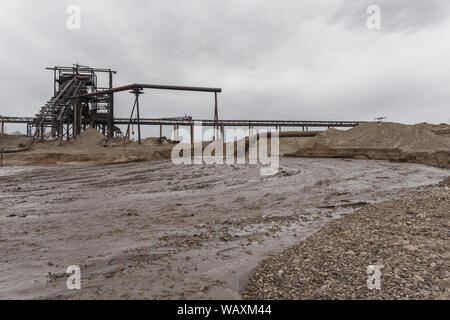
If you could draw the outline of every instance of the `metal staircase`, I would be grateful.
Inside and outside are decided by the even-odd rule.
[[[53,131],[61,126],[59,122],[63,120],[64,112],[68,106],[72,105],[72,94],[79,90],[81,83],[77,78],[76,74],[74,77],[67,81],[65,83],[49,101],[42,107],[40,111],[35,117],[33,123],[35,126],[35,130],[34,137],[38,137],[40,135],[42,139],[46,127],[51,127]]]
[[[107,117],[110,107],[110,100],[108,96],[104,97],[78,98],[85,94],[96,92],[100,89],[108,89],[97,87],[97,72],[108,73],[111,75],[115,72],[108,69],[95,69],[77,64],[72,67],[62,67],[46,68],[54,71],[54,95],[40,110],[29,124],[29,131],[31,136],[42,139],[45,137],[57,138],[56,137],[69,139],[77,136],[88,126],[102,129],[106,124]]]

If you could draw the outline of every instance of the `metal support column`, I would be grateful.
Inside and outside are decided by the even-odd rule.
[[[56,81],[57,83],[56,78],[56,69],[53,69],[54,73],[54,82],[53,80],[54,88],[54,95],[52,96],[56,96]]]
[[[139,95],[143,93],[142,90],[142,88],[136,88],[131,91],[135,94],[135,98],[136,112],[137,118],[138,136],[138,143],[141,144],[141,136],[140,119],[139,100]]]
[[[75,138],[75,139],[79,136],[81,132],[82,122],[82,108],[81,104],[79,100],[78,100],[74,103],[73,122],[73,138]]]
[[[77,118],[78,120],[77,113],[78,115],[77,110],[78,106],[76,101],[73,106],[73,117],[72,132],[72,136],[75,140],[77,136],[77,130],[76,132],[77,124]]]
[[[109,94],[109,108],[107,124],[108,128],[108,139],[112,139],[114,136],[114,93],[112,92],[110,93]],[[113,87],[113,73],[110,69],[109,74],[109,88],[112,89]]]
[[[139,103],[139,94],[137,94],[136,97],[136,102],[137,118],[138,134],[138,143],[141,144],[141,137],[140,120]]]
[[[179,139],[179,127],[178,125],[174,125],[174,140],[178,141]]]
[[[134,111],[136,107],[136,100],[135,98],[133,105],[132,111],[131,113],[129,122],[127,127],[127,131],[125,137],[126,139],[130,140],[130,131],[131,131],[130,129],[134,113]]]
[[[59,143],[62,144],[62,142],[64,134],[63,129],[64,131],[64,123],[62,120],[59,126]]]
[[[215,104],[214,121],[214,134],[213,139],[216,140],[216,137],[217,139],[219,133],[218,116],[218,109],[217,96],[217,92],[214,92]]]

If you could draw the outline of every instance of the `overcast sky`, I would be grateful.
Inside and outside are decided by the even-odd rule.
[[[137,82],[165,84],[220,87],[224,90],[219,96],[219,117],[225,119],[365,120],[387,115],[388,120],[407,123],[428,122],[437,123],[450,121],[450,18],[450,0],[382,0],[272,1],[254,0],[124,1],[2,0],[0,6],[0,97],[0,114],[6,116],[32,116],[52,95],[52,73],[43,69],[48,66],[79,64],[117,69],[116,86]],[[203,93],[160,92],[147,90],[142,102],[141,117],[191,115],[195,118],[213,118],[213,95]],[[81,8],[81,30],[69,30],[66,26],[68,6],[74,4]],[[368,30],[366,23],[370,15],[365,12],[370,4],[381,8],[381,30]],[[128,92],[116,97],[118,116],[129,115],[132,98]]]

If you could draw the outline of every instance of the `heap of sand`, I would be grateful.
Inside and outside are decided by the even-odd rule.
[[[0,134],[0,149],[3,149],[4,152],[11,152],[23,150],[29,147],[31,143],[31,138],[27,138],[26,136],[22,135],[18,135]]]
[[[375,159],[408,162],[417,162],[446,168],[450,168],[450,126],[446,124],[436,125],[423,124],[409,125],[394,123],[366,123],[347,130],[328,129],[322,132],[285,132],[280,135],[280,156],[303,157],[321,157]],[[155,160],[170,159],[172,149],[174,145],[166,143],[158,143],[156,138],[146,138],[140,145],[135,142],[122,139],[115,139],[109,142],[105,136],[93,128],[88,128],[75,140],[68,141],[48,140],[31,144],[31,139],[23,136],[0,135],[0,148],[7,150],[12,149],[16,151],[25,150],[19,153],[12,153],[7,155],[7,163],[15,165],[26,164],[100,164],[117,163],[146,160]],[[224,144],[224,149],[233,148],[236,154],[237,142]],[[249,146],[249,137],[242,138],[247,153]],[[209,144],[203,143],[202,150]]]
[[[403,151],[427,151],[450,150],[450,135],[446,133],[450,126],[445,124],[439,125],[420,124],[412,125],[407,125],[396,123],[366,123],[347,130],[343,130],[329,129],[310,141],[321,146],[325,146],[331,148],[397,148]]]
[[[368,123],[360,125],[348,130],[329,129],[318,135],[303,141],[302,145],[294,152],[286,153],[285,156],[302,157],[323,157],[348,158],[373,159],[422,163],[450,169],[450,126],[446,124],[435,125],[425,124],[407,125],[395,123]]]
[[[88,146],[89,147],[103,147],[107,140],[106,136],[101,133],[95,129],[93,128],[88,128],[88,129],[82,132],[76,142],[79,146],[84,147]]]
[[[89,128],[83,132],[77,139],[68,141],[60,141],[59,139],[39,141],[35,141],[28,150],[18,153],[4,155],[4,164],[9,165],[48,165],[52,164],[91,165],[111,164],[151,160],[159,160],[170,159],[170,153],[173,146],[168,144],[148,143],[150,140],[140,145],[138,143],[121,139],[117,139],[107,142],[107,137],[102,134],[93,128]]]

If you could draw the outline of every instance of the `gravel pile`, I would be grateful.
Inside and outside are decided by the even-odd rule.
[[[450,245],[448,237],[450,232],[449,224],[450,202],[450,177],[439,184],[389,201],[366,206],[355,212],[332,222],[304,241],[278,255],[265,259],[250,277],[248,285],[242,293],[243,299],[450,299]],[[367,270],[369,265],[384,266],[381,270],[381,288],[369,290],[367,284],[368,277]]]
[[[11,150],[19,150],[29,146],[31,142],[31,139],[26,137],[27,136],[20,135],[16,135],[0,134],[0,149],[3,149],[4,151]]]
[[[77,143],[81,145],[99,146],[103,146],[103,142],[107,139],[107,137],[95,129],[93,128],[88,128],[88,129],[84,131],[80,134],[80,138],[77,139]]]
[[[407,125],[396,123],[366,123],[347,130],[342,130],[330,129],[310,140],[316,144],[314,145],[325,146],[331,148],[397,148],[403,151],[427,151],[450,150],[450,137],[447,131],[450,126],[445,124],[439,125],[421,124],[411,125]]]

